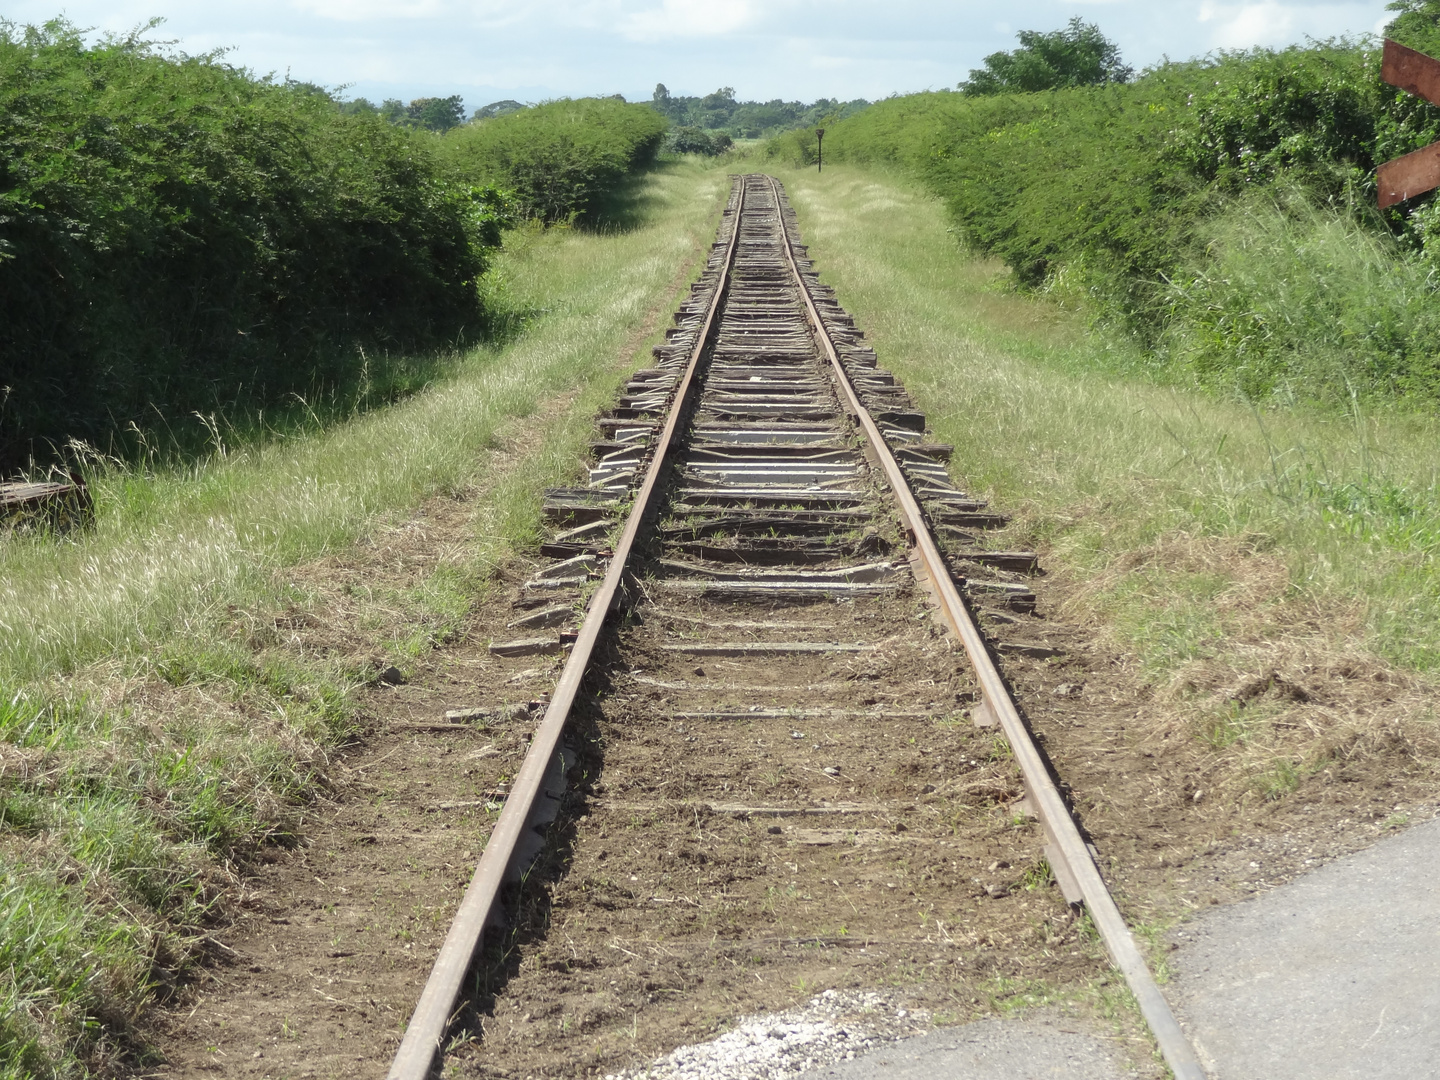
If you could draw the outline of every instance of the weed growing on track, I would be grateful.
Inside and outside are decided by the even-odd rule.
[[[134,1052],[134,1022],[153,995],[174,989],[205,945],[206,929],[234,892],[237,866],[262,843],[288,843],[298,809],[326,785],[327,750],[352,729],[350,692],[382,663],[401,663],[460,627],[491,566],[536,536],[540,488],[573,477],[595,413],[618,388],[617,358],[643,344],[635,335],[648,313],[674,309],[676,269],[699,266],[727,182],[722,171],[677,163],[661,168],[633,193],[639,205],[625,230],[534,229],[511,236],[488,281],[493,301],[521,314],[512,341],[466,352],[445,378],[394,406],[264,444],[224,444],[199,463],[153,472],[113,464],[96,468],[94,528],[62,537],[17,534],[0,537],[0,912],[8,930],[0,948],[0,1055],[11,1075],[76,1076]],[[282,569],[344,547],[430,496],[479,488],[474,564],[445,563],[415,595],[383,598],[415,625],[395,640],[375,643],[384,659],[297,654],[273,647],[286,618],[303,618],[304,591],[283,581]],[[506,435],[556,397],[541,449],[491,485],[487,473]]]

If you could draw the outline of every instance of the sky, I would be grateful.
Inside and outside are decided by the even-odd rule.
[[[503,98],[531,102],[562,96],[622,94],[629,100],[648,99],[659,82],[675,95],[704,94],[726,85],[742,100],[878,99],[897,93],[952,87],[993,52],[1014,47],[1017,30],[1055,30],[1077,15],[1098,25],[1137,70],[1167,57],[1181,60],[1219,49],[1285,45],[1313,38],[1376,32],[1388,19],[1384,2],[1166,2],[1162,0],[1009,0],[611,0],[237,0],[70,0],[0,0],[0,16],[14,23],[40,23],[62,14],[77,26],[125,34],[158,15],[166,21],[154,35],[192,54],[227,48],[229,64],[315,83],[374,100],[462,94],[469,110]]]

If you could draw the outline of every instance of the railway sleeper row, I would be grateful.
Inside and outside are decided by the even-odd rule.
[[[636,373],[599,427],[586,486],[547,490],[542,514],[553,531],[540,551],[549,558],[522,587],[512,628],[554,634],[491,646],[501,664],[575,641],[585,599],[634,535],[618,622],[588,671],[588,686],[531,828],[558,820],[543,869],[512,910],[508,942],[480,973],[490,1017],[469,1056],[480,1066],[567,1077],[622,1064],[642,1045],[658,1050],[705,1038],[735,1015],[792,1005],[800,987],[883,986],[902,974],[915,997],[935,1005],[993,978],[1084,976],[1072,902],[1080,898],[1049,829],[1034,820],[1019,769],[975,674],[935,616],[934,586],[916,566],[891,487],[821,346],[827,336],[855,395],[879,428],[993,651],[1011,663],[1045,663],[1050,651],[1036,609],[1034,553],[990,550],[984,537],[1009,522],[951,480],[952,448],[935,441],[904,387],[887,371],[805,257],[792,212],[768,177],[738,177],[705,269],[648,368]],[[627,518],[657,451],[668,455],[644,529]],[[542,849],[533,832],[510,869],[515,877]],[[677,402],[696,349],[695,387]]]

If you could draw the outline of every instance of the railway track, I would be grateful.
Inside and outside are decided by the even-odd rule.
[[[942,972],[960,943],[1000,951],[1006,933],[1037,933],[1082,904],[1136,997],[1169,1066],[1183,1080],[1204,1076],[1123,921],[994,663],[994,650],[1044,657],[1044,645],[1025,642],[1035,603],[1033,554],[990,550],[984,534],[1006,520],[953,485],[946,466],[951,450],[928,439],[925,421],[812,270],[777,181],[754,175],[737,178],[709,261],[650,368],[637,372],[601,428],[587,486],[547,492],[548,565],[525,585],[513,625],[521,639],[494,647],[503,656],[570,646],[570,654],[389,1073],[392,1080],[420,1078],[433,1072],[486,929],[505,925],[507,889],[541,852],[546,828],[565,807],[565,873],[550,889],[547,938],[569,942],[543,978],[574,983],[574,999],[596,1003],[577,1027],[601,1025],[624,999],[633,1024],[672,1022],[694,986],[778,975],[803,986],[821,970],[875,982],[896,970]],[[600,939],[647,942],[651,955],[601,947]],[[1064,900],[1032,895],[1049,868]],[[564,1023],[536,1025],[531,1040],[564,1039]]]

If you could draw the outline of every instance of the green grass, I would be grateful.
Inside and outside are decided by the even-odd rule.
[[[1345,397],[1365,396],[1383,407],[1385,399],[1403,398],[1422,403],[1434,400],[1437,381],[1435,342],[1440,341],[1434,257],[1411,251],[1388,233],[1362,227],[1350,216],[1319,205],[1297,188],[1273,187],[1238,201],[1206,224],[1206,254],[1185,261],[1164,288],[1165,330],[1155,349],[1155,362],[1214,390],[1251,400],[1306,401],[1321,386]]]
[[[526,230],[511,235],[486,284],[492,303],[516,314],[511,340],[457,355],[431,387],[393,406],[265,442],[217,443],[204,461],[157,471],[100,463],[92,480],[98,514],[94,528],[64,536],[0,535],[0,912],[0,1075],[72,1076],[135,1053],[133,1021],[185,971],[212,912],[226,901],[239,862],[263,842],[290,843],[299,810],[325,780],[326,749],[351,732],[352,691],[374,672],[371,662],[307,656],[267,645],[275,614],[306,598],[286,582],[283,569],[346,546],[439,493],[476,492],[475,545],[392,602],[413,624],[375,647],[402,666],[457,632],[495,563],[536,538],[541,488],[574,479],[597,410],[613,397],[626,369],[649,361],[640,324],[678,304],[677,273],[699,270],[728,184],[723,172],[684,162],[663,166],[632,191],[631,226],[624,231]],[[546,427],[538,449],[493,479],[497,447],[541,415]],[[146,707],[125,705],[139,688]]]
[[[1308,601],[1327,611],[1358,610],[1367,645],[1400,665],[1428,671],[1440,665],[1440,582],[1433,565],[1440,511],[1436,417],[1397,409],[1260,408],[1116,373],[1115,345],[1088,331],[1079,316],[1013,292],[999,264],[974,260],[956,244],[942,206],[902,175],[841,165],[822,173],[779,168],[821,272],[928,415],[940,441],[952,442],[964,485],[1022,513],[1019,541],[1044,544],[1049,565],[1090,584],[1088,608],[1116,624],[1156,675],[1173,670],[1242,616],[1251,580],[1270,560],[1282,560],[1287,577],[1275,595],[1256,594],[1257,607]]]

